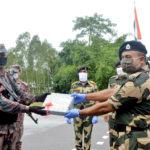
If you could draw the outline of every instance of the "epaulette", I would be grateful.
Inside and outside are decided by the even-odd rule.
[[[89,81],[90,83],[95,85],[97,84],[93,81]]]
[[[76,84],[77,83],[79,82],[77,81],[76,81],[72,83],[72,86]]]
[[[115,75],[111,77],[110,76],[109,80],[111,79],[115,79],[119,77],[116,75]]]
[[[136,78],[144,72],[139,72],[129,75],[129,79],[133,79]]]

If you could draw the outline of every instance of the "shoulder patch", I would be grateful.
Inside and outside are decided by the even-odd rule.
[[[89,81],[90,83],[95,85],[97,84],[93,81]]]
[[[77,81],[76,81],[72,83],[72,86],[76,84],[77,83],[79,82]]]

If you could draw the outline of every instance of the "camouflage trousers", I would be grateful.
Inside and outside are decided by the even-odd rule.
[[[118,135],[118,134],[114,129],[110,128],[110,125],[109,128],[109,140],[110,146],[110,150],[114,150],[114,146],[116,139],[117,141]]]
[[[9,124],[11,125],[5,124],[7,125],[0,125],[0,150],[16,150],[16,144],[14,140],[15,134],[14,135],[15,131],[15,124]]]
[[[82,135],[84,134],[84,150],[90,150],[91,142],[91,135],[93,126],[92,121],[92,117],[86,116],[81,117],[83,118],[78,117],[74,119],[74,123],[75,139],[75,144],[76,150],[83,150],[82,145],[82,137],[83,137]]]
[[[118,137],[118,133],[119,132],[115,131],[114,127],[115,125],[115,121],[112,117],[112,114],[109,114],[108,128],[109,130],[109,140],[110,146],[110,150],[114,150],[114,144]]]
[[[6,134],[0,134],[0,150],[16,150],[16,145],[15,141],[13,141],[15,134],[13,133],[10,134],[10,133]]]
[[[14,140],[16,144],[16,150],[21,150],[22,144],[21,140],[23,133],[23,128],[24,114],[23,113],[19,113],[18,115],[17,122],[14,124],[16,124],[15,133],[14,132],[15,135]]]
[[[150,150],[150,130],[146,130],[144,131],[132,131],[128,133],[126,132],[118,132],[118,137],[116,141],[114,143],[114,150]]]

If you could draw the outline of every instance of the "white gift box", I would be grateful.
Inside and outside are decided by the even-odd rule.
[[[43,104],[43,105],[45,108],[50,114],[59,115],[63,115],[65,114],[67,110],[71,109],[73,105],[73,97],[69,94],[52,93],[50,93],[52,94],[48,95],[47,96]]]

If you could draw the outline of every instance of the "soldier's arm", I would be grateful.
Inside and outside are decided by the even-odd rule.
[[[5,112],[12,113],[25,112],[29,110],[29,107],[18,103],[16,102],[11,101],[7,100],[3,100],[1,96],[0,99],[0,110]]]
[[[91,107],[81,110],[79,110],[79,114],[82,115],[86,115],[90,116],[97,115],[102,115],[107,113],[112,112],[118,109],[122,109],[128,106],[132,106],[140,100],[142,93],[138,87],[136,88],[135,88],[133,83],[132,82],[128,82],[121,88],[116,92],[116,90],[114,95],[111,96],[111,94],[113,94],[113,91],[111,92],[110,97],[107,101],[99,103],[96,104]],[[106,92],[106,93],[109,91],[108,90],[105,90],[101,91],[96,93],[98,94],[93,93],[93,94],[94,95],[90,94],[85,95],[87,96],[89,95],[90,99],[97,99],[101,98],[101,100],[105,98],[110,94],[107,94],[107,95],[102,97],[101,94]],[[110,92],[110,90],[114,90],[113,89],[109,89]]]
[[[90,116],[101,115],[105,114],[109,112],[113,112],[115,109],[110,105],[108,101],[100,103],[97,103],[94,105],[85,109],[79,110],[79,114],[82,116],[86,115],[84,116]]]
[[[114,95],[114,92],[115,94],[118,90],[118,88],[116,89],[106,89],[98,92],[87,94],[86,95],[86,100],[101,101],[101,102],[105,101],[113,95]]]

